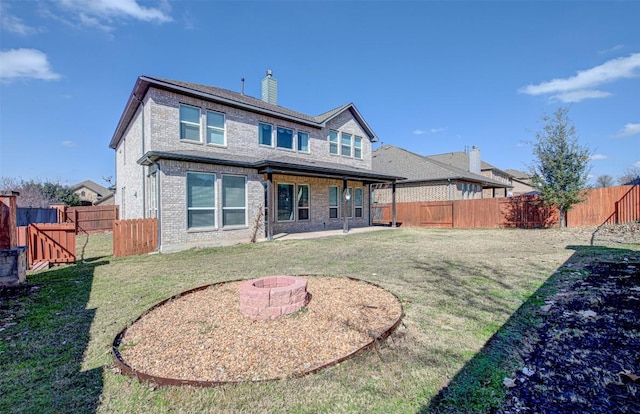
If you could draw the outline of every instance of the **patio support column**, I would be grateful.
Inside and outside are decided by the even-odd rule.
[[[266,222],[267,228],[267,240],[272,241],[273,239],[273,202],[274,198],[273,195],[274,189],[273,185],[272,172],[268,170],[267,175],[267,189],[266,212],[267,218]]]
[[[396,183],[395,180],[392,184],[392,228],[396,228],[397,227],[396,222]]]

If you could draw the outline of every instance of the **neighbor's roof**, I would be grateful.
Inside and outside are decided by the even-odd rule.
[[[170,160],[214,164],[257,169],[259,173],[274,173],[293,174],[307,176],[355,180],[362,181],[366,183],[375,183],[390,182],[404,179],[404,177],[361,168],[352,167],[338,164],[316,161],[311,159],[307,160],[295,157],[278,155],[266,158],[262,158],[227,154],[217,154],[205,153],[195,150],[167,151],[150,151],[137,161],[140,164],[149,165],[159,160]]]
[[[110,143],[110,147],[115,149],[135,114],[149,87],[153,87],[218,103],[241,109],[303,124],[310,127],[321,128],[328,122],[340,114],[348,110],[352,113],[372,142],[377,142],[378,138],[359,112],[353,103],[343,105],[317,116],[311,116],[277,105],[271,104],[256,98],[222,88],[200,84],[147,76],[140,76],[137,80],[133,90]]]
[[[469,156],[470,155],[463,151],[457,151],[459,152],[454,152],[432,155],[426,156],[426,157],[445,164],[450,165],[459,169],[469,171],[470,161]],[[481,170],[492,170],[503,171],[496,167],[486,162],[481,160]]]
[[[103,186],[96,183],[90,180],[86,180],[82,182],[71,186],[70,188],[73,192],[81,188],[87,188],[97,194],[101,197],[106,197],[112,193],[111,191]]]
[[[479,183],[485,187],[498,188],[510,188],[511,186],[468,171],[451,166],[392,145],[385,145],[373,151],[372,158],[372,169],[376,172],[406,177],[406,182],[418,182],[452,180],[458,180]]]

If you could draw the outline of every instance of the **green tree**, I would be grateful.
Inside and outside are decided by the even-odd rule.
[[[558,207],[560,218],[560,227],[566,227],[566,213],[574,205],[584,200],[589,170],[589,161],[592,154],[589,148],[579,144],[575,129],[568,116],[568,108],[558,108],[552,116],[544,115],[542,119],[545,123],[543,129],[536,133],[536,140],[533,146],[534,164],[530,167],[533,185],[540,191],[540,197],[544,205]]]

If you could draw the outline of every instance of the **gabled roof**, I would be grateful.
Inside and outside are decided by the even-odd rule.
[[[86,180],[82,182],[71,186],[70,188],[73,192],[81,188],[87,188],[95,193],[101,197],[106,197],[113,193],[108,189],[103,186],[96,183],[90,180]]]
[[[390,145],[385,145],[373,151],[372,158],[372,169],[377,172],[399,176],[403,176],[407,179],[400,182],[424,182],[433,181],[456,180],[478,183],[485,187],[494,188],[510,188],[511,186],[468,171],[457,168],[420,155],[401,148]]]
[[[506,169],[505,172],[515,179],[519,179],[521,180],[526,179],[530,179],[531,175],[528,173],[515,169]]]
[[[285,156],[277,154],[267,158],[263,158],[225,154],[204,153],[196,150],[166,151],[149,151],[136,162],[143,165],[150,165],[159,160],[171,160],[204,163],[257,169],[259,173],[279,173],[318,177],[332,178],[362,181],[366,183],[379,183],[396,181],[405,177],[397,176],[366,169],[319,161],[297,157]]]
[[[317,116],[311,116],[277,105],[271,104],[256,98],[222,88],[194,83],[147,76],[140,76],[137,80],[131,95],[128,101],[109,146],[115,149],[129,124],[133,118],[142,100],[151,86],[157,88],[222,104],[252,112],[291,121],[311,127],[320,128],[326,127],[326,123],[345,111],[349,110],[360,124],[371,142],[377,142],[378,138],[359,112],[353,103],[346,104]]]

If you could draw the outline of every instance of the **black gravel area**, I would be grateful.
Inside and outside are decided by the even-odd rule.
[[[564,286],[541,307],[540,311],[545,321],[536,331],[538,339],[530,352],[524,355],[525,367],[511,377],[515,382],[510,384],[506,404],[497,412],[504,413],[640,413],[640,306],[640,255],[630,255],[620,262],[595,262],[580,269],[564,269],[579,272],[583,277]]]

